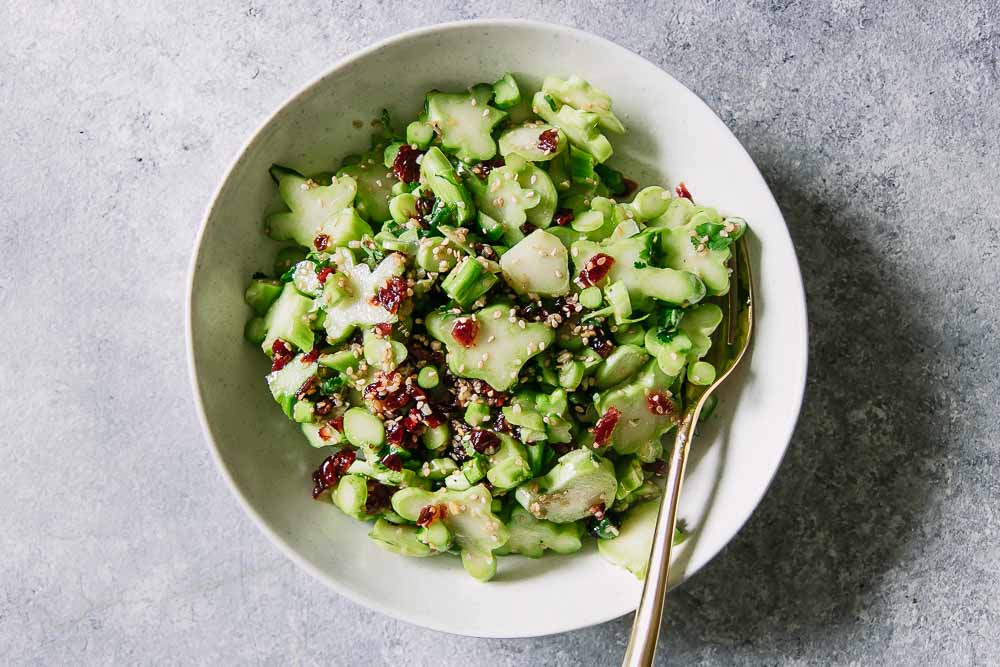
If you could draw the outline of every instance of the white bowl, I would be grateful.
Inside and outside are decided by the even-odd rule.
[[[218,190],[203,223],[191,267],[188,327],[189,360],[199,413],[219,467],[247,512],[290,558],[342,595],[389,615],[436,630],[483,637],[523,637],[562,632],[606,621],[635,610],[642,585],[633,576],[603,560],[592,546],[571,557],[503,558],[494,581],[483,585],[465,574],[457,558],[411,559],[385,552],[366,537],[369,527],[310,497],[311,472],[326,454],[311,448],[275,406],[265,385],[266,361],[259,351],[241,339],[249,312],[241,297],[250,273],[270,268],[276,248],[262,233],[262,212],[275,197],[267,167],[277,162],[311,172],[328,169],[345,155],[368,148],[371,128],[356,129],[352,121],[374,119],[385,106],[399,125],[415,117],[429,88],[457,89],[513,71],[520,82],[537,86],[543,76],[577,73],[609,93],[628,133],[613,139],[615,154],[611,161],[639,183],[686,184],[698,201],[747,218],[758,299],[753,355],[723,389],[719,411],[695,443],[680,512],[694,532],[679,552],[674,584],[687,579],[722,549],[748,518],[773,478],[794,428],[804,388],[807,358],[807,328],[803,289],[793,247],[779,209],[755,165],[729,130],[700,99],[654,64],[595,35],[559,26],[525,21],[489,20],[447,24],[414,30],[346,58],[283,104],[260,128],[241,151]]]

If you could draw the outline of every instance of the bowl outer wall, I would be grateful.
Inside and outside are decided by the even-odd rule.
[[[612,139],[617,153],[610,161],[641,183],[686,183],[698,200],[749,219],[757,298],[757,321],[752,356],[722,390],[718,416],[695,443],[680,512],[694,531],[678,555],[673,585],[686,580],[723,548],[750,516],[777,470],[792,433],[804,392],[807,355],[807,328],[804,293],[792,243],[778,207],[751,158],[724,124],[699,98],[652,63],[611,42],[579,30],[531,21],[479,20],[430,26],[399,35],[351,55],[291,97],[260,127],[241,150],[213,198],[198,236],[190,272],[187,326],[189,363],[197,408],[216,462],[246,511],[286,555],[335,590],[361,604],[406,621],[440,631],[483,637],[526,637],[562,632],[610,620],[635,609],[642,586],[631,575],[605,562],[592,547],[573,557],[503,558],[496,580],[484,585],[464,575],[456,558],[409,559],[385,552],[366,537],[367,527],[308,497],[310,472],[323,458],[275,408],[263,382],[267,362],[241,338],[248,312],[241,299],[248,275],[271,265],[275,248],[261,233],[260,211],[273,204],[274,193],[266,168],[274,161],[309,171],[327,170],[342,155],[367,149],[371,128],[356,129],[351,121],[372,119],[386,105],[397,119],[408,120],[417,114],[425,89],[463,87],[471,82],[494,79],[507,70],[536,87],[542,75],[577,73],[609,92],[629,133]]]

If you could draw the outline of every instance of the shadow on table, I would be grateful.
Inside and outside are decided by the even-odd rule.
[[[939,483],[946,420],[925,378],[931,333],[935,328],[913,287],[893,271],[895,244],[874,248],[859,232],[878,233],[890,241],[898,193],[891,177],[867,185],[863,201],[827,201],[804,192],[791,177],[764,169],[796,243],[808,297],[810,325],[810,364],[805,402],[795,437],[776,480],[760,507],[734,542],[701,573],[672,595],[664,625],[664,642],[674,633],[715,642],[757,644],[773,639],[802,638],[835,625],[860,620],[869,601],[866,593],[896,562],[920,522],[932,486]]]

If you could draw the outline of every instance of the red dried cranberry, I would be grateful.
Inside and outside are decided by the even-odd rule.
[[[588,512],[593,515],[596,519],[600,520],[604,518],[606,510],[606,505],[603,503],[597,503],[588,508]]]
[[[298,400],[303,400],[313,393],[317,390],[316,383],[316,376],[311,376],[304,382],[295,394],[295,398]]]
[[[356,459],[355,451],[343,449],[325,459],[313,475],[314,484],[313,497],[318,497],[324,491],[335,486],[339,480],[347,471]]]
[[[668,396],[662,392],[652,392],[647,395],[646,400],[647,406],[650,412],[657,415],[671,415],[674,411],[674,405]]]
[[[693,202],[693,198],[691,194],[684,183],[680,182],[675,189],[676,195],[679,197],[685,198]]]
[[[424,416],[424,422],[428,428],[434,429],[441,425],[444,421],[441,417],[434,413]]]
[[[374,480],[367,480],[367,497],[365,507],[366,514],[374,514],[389,507],[390,501],[393,491],[392,487],[384,485]]]
[[[314,413],[318,416],[325,416],[331,413],[334,407],[333,401],[324,398],[318,401],[314,405]]]
[[[487,455],[491,455],[496,453],[500,449],[501,442],[498,436],[492,432],[478,428],[472,430],[470,438],[470,443],[477,453]]]
[[[343,427],[344,419],[343,415],[339,415],[330,420],[330,426],[339,433],[343,433]]]
[[[540,133],[537,146],[540,150],[547,154],[555,153],[558,147],[558,131],[553,128]]]
[[[590,258],[580,273],[579,278],[580,282],[585,286],[592,286],[597,284],[607,276],[615,261],[613,257],[603,253],[598,253]]]
[[[589,335],[587,345],[596,352],[603,358],[607,358],[614,349],[614,345],[607,333],[603,329],[597,328]]]
[[[394,158],[392,168],[395,175],[402,183],[410,183],[419,180],[420,172],[420,167],[416,159],[423,153],[407,144],[403,144],[399,148]]]
[[[553,223],[559,226],[567,226],[573,221],[575,217],[571,209],[558,209],[553,218]]]
[[[323,426],[318,429],[318,434],[320,438],[324,441],[329,441],[333,436],[333,430],[328,426]]]
[[[501,157],[496,157],[487,161],[482,161],[473,166],[471,172],[480,179],[485,179],[492,170],[505,165],[505,160]]]
[[[616,407],[609,407],[602,417],[597,422],[594,429],[594,444],[599,447],[605,445],[609,442],[611,435],[619,420],[621,413]]]
[[[403,467],[403,461],[399,454],[395,453],[390,453],[382,458],[381,461],[382,465],[391,470],[399,473]]]
[[[396,314],[402,301],[407,297],[409,288],[406,280],[398,276],[390,279],[385,286],[379,288],[373,300],[376,305],[380,305],[391,314]]]
[[[272,361],[271,372],[280,371],[293,358],[294,354],[290,345],[280,339],[276,339],[272,345]]]
[[[417,199],[415,207],[419,215],[423,217],[429,215],[433,209],[435,200],[434,197],[430,197],[422,196]]]
[[[447,507],[443,504],[437,504],[435,505],[428,505],[421,508],[416,523],[418,526],[425,527],[437,520],[444,520],[447,516]]]
[[[624,192],[619,197],[625,198],[630,197],[632,193],[636,191],[638,187],[638,183],[628,178],[623,177],[622,182],[625,188]]]
[[[302,361],[303,364],[309,364],[315,362],[318,358],[320,354],[320,346],[318,342],[317,342],[309,353],[303,356]]]
[[[329,235],[325,234],[320,234],[315,237],[314,241],[314,245],[317,250],[322,252],[322,251],[326,250],[329,245],[330,241]]]
[[[390,336],[392,332],[392,323],[384,322],[383,323],[379,323],[374,326],[374,331],[377,336],[383,338]]]
[[[538,228],[530,222],[524,222],[519,228],[522,233],[526,235],[530,234]]]
[[[666,461],[662,459],[659,459],[650,463],[643,464],[643,469],[656,475],[661,477],[666,475],[667,469],[667,465]]]
[[[331,267],[327,266],[320,269],[316,272],[317,279],[320,284],[324,284],[328,278],[335,270]]]
[[[454,340],[464,347],[472,347],[475,343],[479,330],[477,322],[469,317],[463,317],[456,320],[453,324],[451,330],[451,334]]]
[[[387,421],[385,423],[386,441],[391,445],[397,446],[401,445],[405,437],[405,431],[398,421]]]

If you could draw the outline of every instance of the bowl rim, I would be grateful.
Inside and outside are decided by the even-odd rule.
[[[701,562],[690,565],[676,586],[682,585],[718,556],[739,533],[757,508],[773,482],[790,445],[800,415],[805,393],[809,360],[808,347],[808,312],[800,265],[784,216],[759,168],[742,143],[702,98],[659,65],[626,47],[588,31],[556,23],[518,18],[482,18],[430,24],[394,34],[342,57],[294,91],[268,113],[239,147],[224,172],[199,223],[187,269],[184,322],[188,377],[199,422],[217,469],[244,511],[275,546],[290,560],[338,594],[361,606],[414,625],[457,636],[477,636],[485,638],[523,638],[552,635],[602,624],[632,612],[634,608],[621,612],[613,610],[588,622],[555,622],[542,631],[532,633],[471,635],[445,626],[431,618],[419,617],[397,609],[378,600],[355,593],[302,557],[258,512],[243,493],[222,457],[206,413],[194,353],[193,297],[195,276],[208,223],[215,213],[221,192],[251,147],[259,141],[264,130],[280,112],[339,70],[380,50],[398,43],[429,34],[480,27],[534,28],[577,37],[615,51],[619,56],[648,63],[679,85],[707,112],[720,121],[727,129],[727,141],[733,142],[750,160],[757,179],[773,203],[782,223],[781,233],[786,236],[795,258],[789,277],[793,277],[800,297],[797,301],[803,326],[796,356],[802,359],[802,373],[789,397],[789,406],[794,408],[794,415],[781,439],[783,443],[780,455],[759,495],[746,505],[748,509],[733,525],[732,533],[713,553]]]

